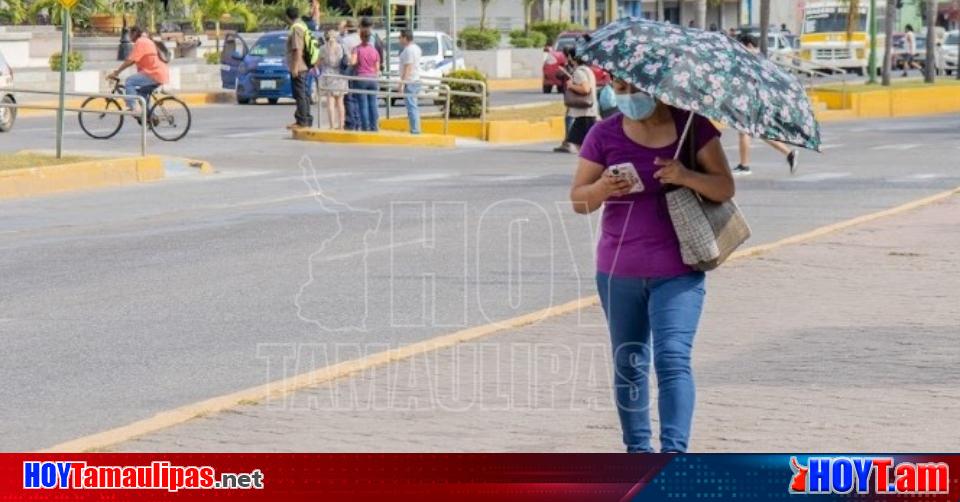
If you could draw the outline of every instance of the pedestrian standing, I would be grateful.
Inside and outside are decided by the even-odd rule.
[[[307,40],[307,25],[301,20],[299,9],[291,5],[285,12],[291,27],[286,45],[286,63],[291,76],[292,95],[296,102],[295,121],[287,126],[288,130],[312,126],[313,120],[310,107],[310,98],[307,86],[309,68],[305,61],[305,55]]]
[[[345,110],[344,97],[348,88],[348,82],[341,77],[341,67],[344,56],[343,48],[338,40],[339,36],[337,30],[329,30],[326,34],[323,58],[321,62],[322,81],[326,99],[329,122],[332,129],[339,130],[345,130]]]
[[[357,95],[362,130],[372,132],[378,131],[378,99],[377,92],[379,87],[378,80],[379,75],[380,55],[371,40],[371,31],[363,28],[360,32],[360,43],[353,51],[351,60],[356,69],[356,75],[364,80],[356,81],[356,88],[367,92]]]
[[[572,119],[565,141],[565,152],[576,153],[582,144],[588,132],[596,122],[599,112],[596,77],[592,69],[576,56],[571,50],[567,57],[573,62],[574,69],[565,91],[565,100],[568,105],[566,115]]]
[[[750,161],[751,137],[745,133],[739,132],[739,163],[733,170],[734,175],[741,176],[753,174],[751,168],[749,167]],[[763,141],[776,150],[785,156],[789,169],[790,174],[794,174],[797,168],[799,151],[796,149],[791,149],[784,144],[776,141],[768,140],[764,139]],[[759,55],[759,49],[753,37],[749,35],[743,35],[739,41],[752,53]]]
[[[404,95],[410,134],[421,134],[421,125],[418,99],[421,88],[420,75],[420,62],[422,55],[422,50],[415,42],[412,30],[406,29],[401,32],[400,43],[403,48],[399,60],[401,67],[401,76],[400,93]]]
[[[916,35],[915,37],[914,29],[911,24],[907,24],[905,28],[904,44],[906,53],[905,55],[904,70],[902,76],[904,77],[908,76],[909,70],[919,68],[918,64],[915,60],[915,56],[917,52]]]
[[[344,23],[343,30],[344,34],[341,41],[342,48],[346,55],[341,66],[341,74],[347,76],[356,76],[355,66],[352,62],[352,55],[357,46],[360,44],[360,39],[355,22],[350,18]],[[360,130],[361,124],[359,107],[360,103],[358,94],[348,92],[344,97],[345,113],[345,130]],[[351,80],[348,83],[348,89],[355,89],[357,85],[357,81]]]
[[[594,126],[584,142],[570,196],[575,212],[588,215],[603,206],[597,251],[596,280],[602,307],[607,319],[613,353],[615,397],[627,452],[653,452],[650,419],[649,368],[652,351],[659,393],[660,446],[662,452],[685,452],[688,447],[695,400],[695,389],[691,363],[691,353],[705,298],[705,274],[684,264],[677,235],[667,209],[665,185],[688,187],[709,201],[722,202],[733,198],[734,184],[716,127],[703,116],[694,116],[691,128],[693,141],[683,143],[694,149],[698,166],[686,166],[674,158],[690,113],[668,106],[624,81],[613,81],[620,113]]]

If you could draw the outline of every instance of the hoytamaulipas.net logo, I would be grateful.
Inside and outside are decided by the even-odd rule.
[[[949,489],[949,465],[942,462],[929,462],[925,463],[905,462],[894,463],[893,457],[809,457],[803,465],[795,457],[791,457],[790,464],[793,474],[789,487],[790,494],[875,494],[879,495],[926,494],[947,494]]]
[[[264,489],[264,476],[260,469],[242,473],[218,473],[212,466],[186,466],[174,465],[165,461],[154,461],[149,465],[127,466],[88,465],[81,461],[24,461],[23,489],[156,489],[176,492],[180,490],[199,489],[229,490],[244,489]]]

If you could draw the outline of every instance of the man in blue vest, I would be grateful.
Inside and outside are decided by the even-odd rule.
[[[300,18],[300,13],[297,7],[291,6],[286,9],[286,16],[291,26],[290,33],[287,40],[286,51],[286,63],[291,76],[292,95],[296,103],[295,122],[288,125],[287,129],[294,129],[312,126],[313,122],[310,106],[310,98],[306,83],[309,69],[305,61],[306,40],[307,26]]]

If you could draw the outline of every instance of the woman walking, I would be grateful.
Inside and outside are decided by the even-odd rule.
[[[597,250],[597,286],[610,331],[615,369],[615,394],[627,452],[652,452],[648,380],[651,351],[657,378],[659,393],[660,445],[663,452],[685,452],[688,446],[694,406],[695,390],[690,361],[693,343],[705,299],[705,275],[683,264],[679,244],[667,207],[665,189],[667,185],[688,187],[711,201],[723,202],[734,196],[734,182],[716,129],[709,120],[695,115],[692,123],[698,171],[673,159],[690,113],[666,105],[620,79],[612,83],[620,112],[604,120],[591,129],[580,151],[580,158],[570,197],[576,212],[587,215],[603,206],[602,230]]]
[[[573,70],[565,88],[566,119],[569,124],[564,142],[554,151],[573,153],[577,153],[587,134],[596,122],[599,111],[596,76],[591,68],[577,57],[571,48],[567,53],[568,60],[572,63]]]
[[[356,88],[367,92],[357,95],[359,106],[362,130],[374,132],[378,130],[378,98],[376,94],[379,86],[376,79],[379,75],[380,54],[371,42],[371,34],[369,29],[363,29],[360,33],[360,44],[354,50],[352,57],[352,63],[356,68],[356,76],[371,79],[357,81]]]
[[[344,51],[339,42],[339,36],[337,30],[326,31],[324,53],[321,63],[322,80],[326,95],[329,122],[332,129],[341,130],[345,129],[345,111],[344,96],[348,88],[348,81],[341,77],[341,66],[344,56]]]

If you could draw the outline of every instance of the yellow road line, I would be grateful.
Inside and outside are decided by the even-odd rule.
[[[280,397],[297,390],[338,379],[363,370],[449,347],[509,329],[518,328],[547,318],[572,312],[598,304],[598,296],[592,295],[563,304],[505,320],[459,331],[353,360],[346,361],[288,378],[176,408],[130,424],[54,445],[42,452],[77,452],[103,448],[188,421],[198,416],[215,413],[236,407],[242,403]],[[771,243],[751,247],[732,254],[731,260],[758,256],[786,246],[809,241],[828,234],[935,203],[960,193],[960,187],[891,208],[822,227]]]

